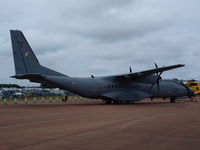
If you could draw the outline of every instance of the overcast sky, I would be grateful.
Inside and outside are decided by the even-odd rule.
[[[33,85],[28,81],[16,80],[8,77],[15,74],[9,30],[14,29],[22,30],[39,60],[41,64],[48,67],[71,76],[86,77],[91,75],[98,76],[126,73],[130,72],[128,66],[131,66],[133,71],[140,71],[144,69],[153,69],[155,61],[160,66],[164,66],[176,64],[185,64],[186,67],[163,73],[163,77],[169,78],[190,79],[200,79],[200,69],[199,65],[200,49],[200,0],[58,0],[19,0],[15,1],[11,0],[0,0],[0,83],[16,83],[22,85]]]

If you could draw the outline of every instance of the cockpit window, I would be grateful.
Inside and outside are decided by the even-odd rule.
[[[197,83],[190,83],[189,86],[197,86]]]

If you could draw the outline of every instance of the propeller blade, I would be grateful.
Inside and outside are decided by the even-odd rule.
[[[151,90],[155,84],[154,82],[149,89]]]
[[[159,94],[160,88],[160,84],[159,80],[161,79],[161,74],[162,76],[163,71],[159,73],[156,73],[157,77],[156,82],[155,84],[154,82],[150,88],[151,90],[156,83],[157,85],[157,91]],[[158,67],[157,63],[156,62],[155,64],[156,70]],[[163,67],[164,67],[164,66],[163,65]]]
[[[158,66],[155,62],[155,66],[157,70]],[[156,73],[157,75],[158,77],[158,73]]]
[[[158,66],[155,62],[155,66],[157,70]]]
[[[158,75],[159,78],[163,72],[160,72]]]
[[[130,74],[132,73],[132,68],[130,67],[129,66]]]
[[[158,79],[157,86],[157,91],[159,94],[160,88],[160,86],[159,81]]]

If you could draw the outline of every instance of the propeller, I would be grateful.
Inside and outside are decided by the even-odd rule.
[[[158,94],[160,90],[160,85],[159,81],[161,78],[161,74],[162,76],[163,71],[159,73],[156,73],[157,77],[156,82],[152,84],[153,85],[149,88],[152,89],[153,88],[156,83],[157,85],[157,90]],[[155,66],[157,70],[158,66],[155,62]]]

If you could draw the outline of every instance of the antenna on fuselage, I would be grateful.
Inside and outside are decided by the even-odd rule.
[[[129,66],[130,74],[132,73],[132,68],[130,67]]]

